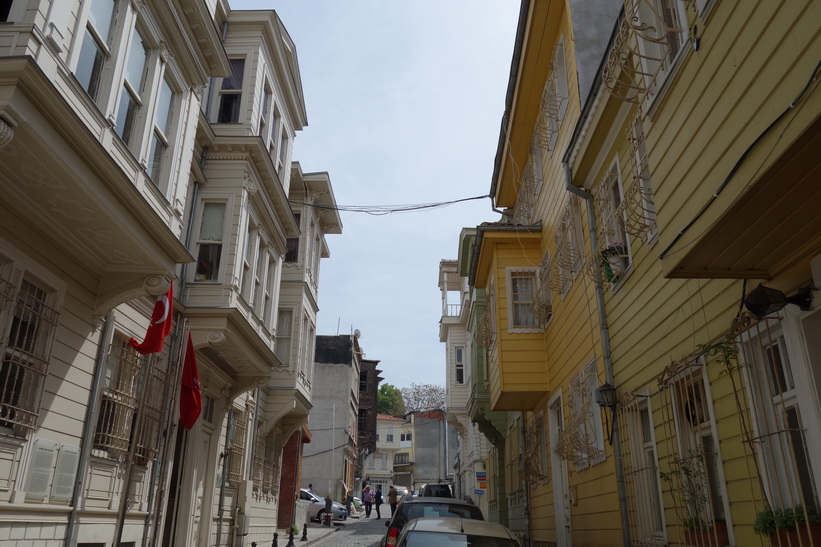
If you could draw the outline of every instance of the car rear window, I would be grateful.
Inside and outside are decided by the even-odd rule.
[[[512,547],[519,547],[518,543],[514,540],[507,538],[489,537],[472,535],[429,532],[409,532],[405,539],[404,547]]]
[[[447,485],[436,485],[432,486],[427,486],[425,489],[425,495],[433,497],[452,497],[450,489]]]
[[[481,511],[478,507],[469,505],[438,503],[433,504],[425,503],[411,503],[405,505],[404,509],[397,517],[396,522],[391,525],[401,528],[410,520],[423,517],[437,517],[460,518],[479,520],[484,520]]]

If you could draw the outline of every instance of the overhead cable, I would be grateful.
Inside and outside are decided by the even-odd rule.
[[[439,208],[466,201],[489,198],[488,195],[477,196],[448,201],[416,204],[400,205],[336,205],[317,203],[310,203],[293,200],[289,200],[290,203],[305,206],[346,212],[365,213],[377,216],[400,212],[409,212]]]

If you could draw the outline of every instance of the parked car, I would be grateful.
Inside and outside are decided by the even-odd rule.
[[[391,547],[395,545],[400,532],[409,520],[422,517],[444,517],[459,520],[465,519],[484,520],[481,510],[476,506],[466,501],[445,497],[432,497],[406,496],[399,504],[394,514],[386,523],[388,529],[386,535],[380,540],[380,547]]]
[[[512,532],[500,524],[491,522],[434,517],[424,517],[409,521],[403,529],[396,543],[396,547],[520,547],[520,543]]]
[[[394,487],[397,492],[397,496],[400,500],[406,495],[409,493],[409,488],[405,486],[394,486]]]
[[[436,484],[422,484],[417,491],[417,495],[420,496],[447,497],[453,497],[450,485],[446,483],[438,483]]]
[[[312,490],[302,488],[300,491],[300,503],[308,504],[308,512],[309,518],[319,520],[321,523],[324,516],[326,504],[325,498]],[[342,504],[335,501],[332,504],[332,518],[335,520],[345,520],[348,515],[346,507]]]

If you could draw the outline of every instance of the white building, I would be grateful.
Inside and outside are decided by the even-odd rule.
[[[442,315],[440,321],[440,341],[446,344],[446,393],[447,423],[456,430],[458,437],[458,451],[454,473],[454,494],[460,498],[469,497],[488,515],[488,505],[485,487],[486,483],[478,480],[486,470],[485,465],[488,450],[487,439],[472,421],[468,411],[468,402],[475,384],[471,365],[473,361],[471,353],[474,346],[472,338],[473,334],[468,332],[469,315],[471,308],[471,296],[466,275],[459,272],[457,260],[441,260],[439,270],[439,284],[442,300]]]
[[[365,479],[371,486],[372,490],[376,490],[376,485],[381,485],[385,497],[391,484],[396,485],[394,473],[394,455],[401,450],[403,436],[402,429],[405,423],[405,419],[383,414],[377,414],[376,451],[368,455],[365,461],[363,472]]]
[[[292,142],[307,123],[295,47],[274,11],[232,12],[225,0],[149,2],[126,0],[16,0],[0,4],[0,87],[0,182],[4,196],[0,221],[0,475],[0,539],[24,539],[36,545],[231,545],[272,540],[280,500],[279,471],[282,446],[306,421],[311,405],[312,336],[315,330],[319,258],[329,255],[323,235],[341,231],[338,215],[303,206],[297,219],[289,202]],[[176,406],[182,351],[189,329],[195,345],[203,394],[203,412],[191,432],[178,427]],[[156,296],[164,294],[174,280],[175,326],[162,352],[141,358],[126,342],[144,337]],[[303,175],[297,166],[295,176],[307,179],[295,194],[303,203],[334,203],[327,174]],[[297,244],[303,251],[294,259],[287,253]]]

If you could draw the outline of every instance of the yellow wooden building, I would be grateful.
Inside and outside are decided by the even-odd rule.
[[[821,7],[817,1],[619,0],[523,0],[491,190],[499,220],[478,226],[471,242],[469,285],[486,296],[473,330],[483,350],[490,410],[505,413],[504,440],[489,451],[490,499],[506,503],[506,524],[528,536],[531,545],[821,545],[815,522],[821,515],[821,313],[813,299],[821,282],[821,94],[817,89],[821,59]]]
[[[821,233],[819,159],[821,96],[816,89],[821,51],[821,8],[816,1],[748,2],[626,0],[606,55],[565,156],[573,186],[588,195],[595,212],[593,230],[597,244],[586,261],[604,288],[618,402],[615,409],[630,543],[640,545],[819,545],[807,522],[818,516],[821,461],[819,389],[821,382],[821,316],[811,299],[821,279]],[[791,523],[806,535],[789,537],[777,527]]]

